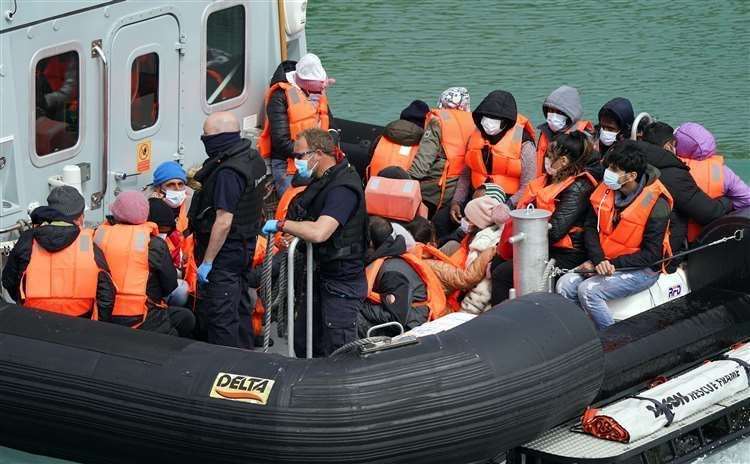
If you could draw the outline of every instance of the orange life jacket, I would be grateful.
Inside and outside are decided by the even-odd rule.
[[[412,251],[413,254],[421,258],[430,258],[439,260],[460,268],[464,268],[469,251],[469,236],[467,235],[461,242],[459,249],[449,256],[433,246],[420,243],[416,244]],[[459,298],[461,294],[460,290],[456,290],[447,295],[447,306],[451,311],[455,312],[461,309]]]
[[[300,133],[309,128],[319,128],[327,131],[330,126],[327,95],[322,94],[316,106],[300,88],[287,82],[277,82],[267,90],[264,99],[264,108],[267,108],[270,97],[278,88],[285,92],[290,135],[291,140],[296,141]],[[271,136],[269,120],[266,114],[263,130],[259,137],[257,144],[260,153],[263,158],[269,158],[271,154]],[[287,173],[292,174],[296,173],[293,159],[289,157],[288,162]]]
[[[589,173],[584,171],[576,176],[571,176],[560,182],[548,185],[549,177],[545,175],[538,177],[529,183],[524,190],[521,198],[518,203],[517,208],[521,209],[526,207],[533,202],[536,208],[549,211],[554,214],[557,202],[557,197],[571,185],[580,177],[584,177],[590,181],[595,187],[598,183]],[[574,249],[571,234],[582,231],[582,227],[573,226],[564,237],[552,245],[552,247]]]
[[[487,182],[492,182],[500,185],[507,194],[511,195],[519,191],[522,168],[521,152],[524,132],[533,140],[535,139],[535,132],[530,122],[524,115],[518,114],[515,126],[506,131],[505,135],[494,145],[490,145],[488,141],[483,137],[479,129],[475,129],[468,142],[465,161],[471,172],[472,185],[475,189]],[[491,168],[489,172],[484,160],[483,152],[488,150],[491,155]],[[538,166],[537,171],[541,174]]]
[[[399,256],[414,270],[425,285],[427,297],[425,301],[419,302],[415,302],[413,306],[427,306],[429,310],[429,320],[433,320],[443,316],[450,312],[447,306],[446,297],[441,283],[433,271],[422,259],[411,253],[407,252]],[[379,258],[368,265],[366,269],[366,275],[368,286],[368,300],[375,303],[381,303],[381,295],[374,290],[377,276],[386,258]]]
[[[695,160],[687,158],[680,158],[690,169],[690,173],[698,186],[702,190],[712,199],[718,198],[724,195],[724,157],[716,155],[702,160]],[[693,220],[689,220],[687,236],[690,243],[696,240],[700,234],[702,226]]]
[[[195,252],[195,241],[194,234],[192,234],[183,238],[182,248],[185,264],[183,271],[183,279],[188,283],[188,291],[191,295],[196,296],[197,284],[198,280],[197,271],[198,266],[196,262],[194,254]]]
[[[662,183],[658,179],[644,187],[642,191],[626,208],[619,212],[619,221],[615,226],[615,217],[616,213],[614,203],[615,192],[602,183],[595,189],[590,198],[590,202],[597,216],[600,244],[606,258],[610,260],[620,256],[632,254],[640,250],[642,244],[644,231],[651,212],[655,204],[660,197],[665,197],[671,210],[673,203],[672,197]],[[671,248],[669,242],[669,228],[666,229],[663,239],[663,257],[671,256]]]
[[[455,109],[433,109],[427,116],[427,123],[432,119],[436,119],[440,124],[441,145],[446,158],[446,163],[438,185],[441,186],[441,198],[439,203],[442,203],[444,191],[448,180],[459,177],[464,169],[467,143],[475,128],[472,112]]]
[[[377,176],[385,167],[397,166],[402,168],[408,172],[418,151],[419,145],[405,146],[393,142],[383,135],[379,140],[366,171],[368,180],[372,176]]]
[[[543,174],[544,158],[548,148],[550,141],[545,131],[541,131],[537,143],[537,166],[538,174]],[[576,131],[584,132],[593,135],[594,133],[594,127],[591,121],[585,120],[580,120],[563,132],[568,133]]]
[[[99,269],[95,261],[93,246],[93,230],[83,228],[76,240],[67,247],[57,252],[48,252],[34,240],[28,266],[24,274],[20,290],[24,306],[69,316],[79,317],[94,312],[96,298]]]
[[[176,230],[183,234],[188,228],[188,213],[185,201],[183,203],[180,207],[176,220]]]
[[[290,187],[286,189],[279,201],[275,213],[275,219],[280,221],[286,219],[291,202],[306,189],[306,186],[299,186],[297,187]],[[280,243],[282,233],[278,231],[275,235],[275,243],[278,247]]]
[[[98,227],[95,234],[95,241],[102,250],[110,268],[111,274],[117,290],[112,317],[138,317],[142,319],[132,327],[137,328],[145,319],[148,309],[146,303],[148,299],[146,292],[147,283],[149,275],[149,244],[152,237],[158,235],[158,228],[155,223],[147,222],[140,225],[117,224],[113,225],[105,223]],[[152,302],[156,305],[163,305],[163,302]]]

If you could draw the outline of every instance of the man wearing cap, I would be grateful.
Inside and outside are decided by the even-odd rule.
[[[158,228],[154,223],[148,222],[149,208],[148,200],[139,192],[127,191],[119,194],[110,207],[111,216],[97,229],[93,239],[101,248],[110,266],[112,277],[117,287],[117,295],[111,317],[102,319],[116,324],[144,330],[186,337],[190,335],[195,323],[193,313],[185,308],[167,306],[166,299],[177,286],[177,274],[166,243],[158,236]]]
[[[252,259],[260,226],[266,165],[249,140],[240,138],[239,120],[230,112],[218,112],[210,115],[204,123],[202,139],[208,158],[193,178],[202,185],[194,194],[189,213],[190,227],[195,238],[195,259],[199,266],[197,270],[199,283],[197,312],[201,336],[205,330],[206,340],[210,343],[249,349],[253,347],[251,332],[251,303],[248,291]]]
[[[97,310],[99,318],[107,318],[112,314],[115,298],[115,287],[110,277],[107,262],[101,249],[93,243],[93,231],[83,228],[84,199],[74,187],[61,186],[53,188],[47,199],[48,206],[38,207],[32,214],[35,227],[22,233],[11,253],[2,274],[2,284],[13,300],[25,306],[76,317],[91,318]]]
[[[168,161],[160,164],[153,173],[152,197],[161,198],[169,207],[173,209],[174,215],[177,221],[176,228],[179,232],[183,233],[188,227],[187,212],[189,208],[189,198],[192,192],[186,186],[187,178],[187,174],[181,165],[174,161]]]
[[[266,116],[263,129],[258,142],[258,148],[263,158],[270,158],[274,182],[279,198],[290,185],[292,177],[295,172],[292,155],[295,141],[302,131],[313,127],[328,130],[333,122],[325,90],[334,80],[328,78],[319,58],[311,53],[307,53],[298,62],[285,61],[280,64],[274,74],[265,97]]]

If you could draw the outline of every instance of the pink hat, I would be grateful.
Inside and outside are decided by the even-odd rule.
[[[149,205],[144,195],[139,192],[133,191],[126,191],[119,194],[111,206],[110,211],[117,222],[126,224],[139,225],[147,222],[149,211]]]
[[[474,199],[467,203],[464,211],[467,219],[478,228],[483,229],[494,224],[492,217],[492,212],[500,203],[496,198],[487,195]]]

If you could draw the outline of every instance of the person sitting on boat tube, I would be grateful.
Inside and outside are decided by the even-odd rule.
[[[672,145],[671,139],[675,136],[668,134],[672,129],[670,125],[660,122],[645,127],[643,141],[626,140],[619,143],[613,150],[639,151],[646,159],[647,163],[660,170],[660,180],[673,197],[674,203],[670,221],[670,242],[673,253],[680,253],[688,247],[688,222],[692,221],[699,225],[705,225],[727,214],[732,208],[731,202],[727,197],[721,196],[714,198],[706,194],[696,182],[688,166],[672,152],[662,147]],[[670,260],[668,271],[673,272],[682,259]]]
[[[23,306],[75,317],[92,318],[96,309],[100,316],[108,317],[112,312],[115,300],[115,288],[104,253],[93,241],[93,231],[83,227],[85,202],[78,190],[70,186],[60,186],[52,189],[47,199],[48,205],[36,208],[32,213],[35,227],[22,233],[9,255],[2,273],[2,284],[12,299]]]
[[[301,132],[294,145],[295,161],[300,176],[313,178],[312,182],[291,204],[286,220],[268,219],[262,229],[263,234],[284,233],[283,243],[289,240],[290,236],[298,237],[312,245],[315,254],[314,291],[314,322],[317,326],[313,343],[316,356],[328,356],[340,347],[357,338],[357,317],[367,293],[364,264],[367,247],[367,215],[362,181],[359,175],[336,145],[332,136],[325,130],[314,128]],[[305,353],[305,311],[300,310],[296,312],[300,320],[294,326],[301,331],[295,337],[296,353],[301,354]]]
[[[99,313],[100,320],[137,329],[185,337],[190,336],[195,324],[194,314],[186,308],[166,305],[166,299],[177,287],[177,275],[167,244],[158,236],[159,232],[156,224],[147,221],[149,213],[149,204],[141,192],[127,191],[119,193],[110,208],[111,215],[95,230],[94,241],[102,250],[110,267],[112,277],[117,289],[114,308],[108,318]]]
[[[553,140],[543,160],[546,173],[527,185],[517,207],[524,208],[529,205],[552,212],[549,234],[550,257],[554,258],[558,267],[570,269],[582,264],[587,258],[583,240],[583,227],[588,209],[589,197],[598,182],[586,171],[593,150],[593,143],[588,134],[578,131],[568,133],[560,133]],[[492,305],[497,304],[507,299],[513,284],[513,260],[504,261],[497,257],[493,263],[492,280]]]
[[[691,174],[700,188],[713,198],[724,196],[730,200],[735,211],[750,207],[750,186],[728,167],[724,162],[724,157],[718,154],[716,141],[712,133],[698,123],[688,122],[680,125],[674,132],[674,153],[689,166]],[[711,182],[713,177],[708,173],[718,173],[719,182]]]
[[[390,322],[398,322],[407,330],[447,314],[446,300],[443,288],[437,277],[427,264],[416,255],[408,252],[403,237],[395,234],[392,225],[387,219],[376,216],[369,216],[369,231],[372,247],[368,253],[366,273],[368,288],[368,296],[359,315],[358,322],[359,338],[365,338],[368,330],[372,326]],[[397,335],[398,331],[392,327],[376,335]]]
[[[541,174],[541,166],[537,166],[535,139],[535,132],[529,120],[517,111],[515,98],[508,91],[496,90],[486,96],[472,114],[475,127],[468,141],[465,160],[466,167],[460,177],[451,203],[450,216],[456,226],[461,222],[463,206],[471,197],[471,192],[480,187],[486,182],[497,184],[509,197],[507,201],[510,206],[517,204],[521,197],[521,192],[528,183]],[[438,240],[442,238],[438,229]]]
[[[258,140],[258,149],[262,157],[271,160],[271,169],[276,190],[279,197],[289,188],[293,176],[296,172],[293,155],[295,142],[303,130],[310,128],[318,128],[326,130],[332,127],[333,120],[325,89],[336,81],[329,78],[319,58],[315,54],[307,53],[298,62],[284,61],[278,66],[271,80],[270,86],[265,95],[265,120],[262,132]]]
[[[366,172],[368,178],[379,175],[382,170],[389,167],[399,167],[407,171],[411,168],[424,132],[425,120],[429,111],[429,106],[423,100],[414,100],[405,108],[401,111],[399,119],[391,122],[386,125],[381,136],[377,137],[372,145],[369,163]]]
[[[437,210],[444,206],[448,208],[452,199],[458,179],[465,166],[465,150],[468,139],[474,128],[470,105],[470,95],[465,87],[451,87],[442,92],[438,101],[437,108],[430,111],[425,122],[424,134],[420,140],[417,152],[408,171],[409,175],[420,183],[423,200],[429,209],[429,217],[433,217]],[[449,219],[446,211],[445,219]]]
[[[589,259],[573,271],[561,277],[556,286],[557,292],[580,305],[589,315],[599,330],[615,323],[608,309],[607,301],[625,297],[650,288],[658,279],[659,273],[663,268],[659,261],[671,255],[668,226],[673,201],[671,195],[659,179],[659,171],[646,163],[645,157],[637,149],[610,150],[607,156],[603,183],[596,188],[590,198],[590,208],[585,222],[584,239]]]

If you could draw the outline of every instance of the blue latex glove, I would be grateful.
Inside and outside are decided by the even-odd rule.
[[[212,269],[212,263],[204,261],[198,268],[197,271],[198,279],[201,283],[205,283],[209,282],[208,280],[208,276]]]
[[[271,220],[267,220],[262,229],[262,233],[266,235],[269,234],[274,233],[278,231],[278,222],[280,221],[273,219],[269,219]]]

